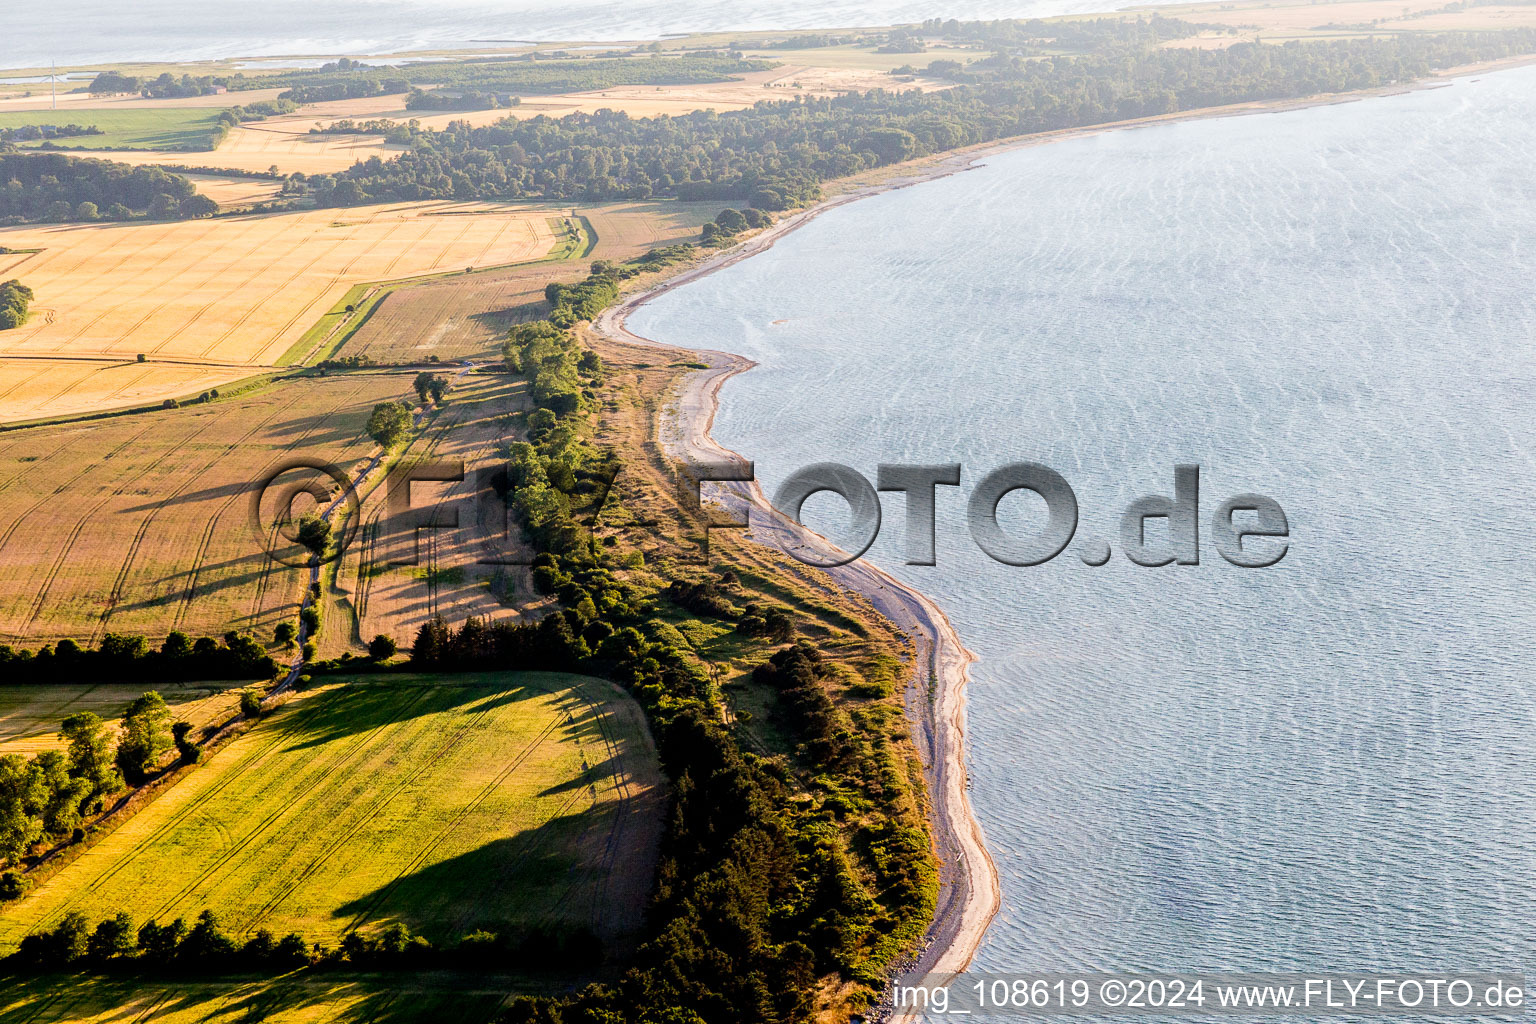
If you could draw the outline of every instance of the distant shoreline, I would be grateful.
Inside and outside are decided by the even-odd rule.
[[[862,594],[917,644],[917,677],[908,694],[908,711],[922,732],[917,739],[933,808],[934,839],[941,861],[941,891],[935,916],[913,969],[916,973],[957,973],[967,969],[1001,903],[998,875],[966,793],[965,742],[965,686],[973,657],[942,610],[926,595],[861,559],[827,572],[840,584]],[[828,184],[834,193],[817,205],[786,217],[748,240],[612,306],[593,322],[595,331],[617,342],[693,353],[707,368],[688,373],[666,418],[663,444],[670,454],[688,463],[706,458],[745,461],[710,435],[725,380],[756,365],[751,359],[726,351],[684,348],[644,338],[625,327],[628,315],[660,295],[770,249],[778,240],[833,208],[890,190],[935,180],[970,168],[986,157],[1022,148],[1129,128],[1331,105],[1449,85],[1453,79],[1534,64],[1536,54],[1442,70],[1423,80],[1366,90],[1222,106],[1012,138],[937,155]],[[732,503],[756,510],[751,539],[790,554],[802,546],[830,550],[828,541],[774,510],[757,483],[727,486]]]

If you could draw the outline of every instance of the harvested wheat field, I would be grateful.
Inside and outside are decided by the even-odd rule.
[[[308,129],[317,123],[312,119],[300,125],[283,126],[283,122],[274,119],[261,122],[261,129],[251,124],[233,127],[217,149],[198,152],[182,152],[167,150],[108,150],[92,152],[90,156],[133,165],[155,164],[169,168],[206,166],[253,172],[277,168],[281,173],[332,174],[345,170],[357,162],[375,156],[387,160],[404,151],[403,147],[388,144],[378,135],[310,134]]]
[[[233,935],[248,936],[259,928],[332,942],[345,933],[399,922],[439,942],[482,928],[590,927],[618,950],[627,946],[641,925],[661,826],[661,779],[639,707],[611,682],[557,673],[483,673],[451,676],[388,675],[345,679],[296,695],[29,895],[0,912],[0,950],[9,951],[29,932],[75,910],[94,920],[127,910],[137,921],[191,918],[211,908]]]
[[[359,373],[344,376],[290,380],[246,395],[183,408],[0,433],[0,638],[35,643],[69,636],[85,643],[108,630],[149,636],[154,642],[175,628],[194,635],[219,635],[233,627],[270,640],[276,621],[295,616],[308,574],[276,563],[266,553],[267,538],[249,522],[250,489],[273,466],[298,457],[319,459],[345,470],[366,464],[378,450],[363,428],[375,402],[411,397],[409,374]]]
[[[29,756],[46,749],[63,749],[58,731],[64,718],[88,710],[111,724],[120,719],[129,704],[147,690],[154,689],[164,697],[176,721],[189,721],[198,729],[228,720],[237,712],[239,693],[245,683],[201,682],[175,682],[122,684],[85,682],[0,686],[0,755],[17,754]]]
[[[501,464],[505,443],[520,436],[521,424],[511,415],[527,406],[523,380],[444,365],[453,387],[445,404],[420,411],[416,432],[380,465],[380,450],[363,428],[378,401],[417,400],[411,385],[417,369],[357,371],[284,380],[245,395],[172,410],[0,433],[0,639],[35,644],[68,636],[87,643],[109,630],[160,639],[172,629],[213,637],[237,628],[269,641],[278,621],[294,619],[308,576],[300,550],[273,530],[286,500],[293,516],[345,494],[342,485],[310,468],[275,477],[253,521],[252,496],[271,472],[303,458],[333,467],[342,480],[359,480],[361,521],[326,593],[327,613],[319,642],[328,654],[354,650],[378,632],[408,641],[429,615],[507,617],[540,602],[528,586],[526,569],[479,564],[507,548],[521,552],[521,539],[506,525],[505,504],[491,505],[483,470]],[[421,563],[407,564],[415,533],[386,514],[386,470],[434,458],[464,460],[471,471],[462,485],[413,484],[411,501],[418,508],[442,498],[446,512],[463,506],[462,530],[426,532]],[[357,567],[365,549],[374,557],[360,588]]]
[[[338,351],[341,356],[365,355],[379,363],[415,361],[434,355],[444,360],[468,358],[497,359],[506,333],[513,326],[548,314],[543,290],[550,281],[573,282],[586,276],[591,260],[628,260],[653,247],[696,240],[701,226],[719,212],[720,203],[628,202],[576,208],[597,241],[581,260],[548,261],[399,287],[389,294]]]
[[[100,410],[156,404],[168,397],[195,396],[204,391],[227,386],[231,381],[252,375],[254,371],[243,368],[192,363],[138,362],[134,360],[17,358],[0,356],[0,405],[5,421],[23,421],[55,415],[59,410]]]
[[[496,473],[504,467],[508,443],[524,437],[519,413],[531,408],[524,381],[499,373],[457,373],[446,404],[429,412],[409,449],[397,460],[390,475],[380,474],[361,490],[355,538],[327,575],[320,649],[325,657],[356,650],[380,633],[408,645],[424,622],[436,613],[455,623],[473,615],[485,620],[538,618],[553,602],[533,591],[529,563],[536,552],[525,541],[498,488]],[[463,480],[407,480],[406,473],[435,463],[463,469]],[[410,496],[408,502],[390,506],[390,494]]]
[[[240,176],[187,173],[185,175],[198,191],[218,203],[222,210],[236,209],[267,201],[276,197],[281,187],[281,182],[270,179],[238,177]]]
[[[20,272],[36,294],[34,313],[26,325],[0,334],[0,364],[10,356],[94,356],[117,360],[168,360],[207,364],[231,379],[274,364],[353,284],[534,259],[547,254],[554,242],[548,208],[536,205],[432,202],[163,223],[26,227],[0,230],[0,246],[43,250],[27,258]],[[0,401],[0,420],[99,410],[102,395],[59,389],[57,396],[40,400],[23,386]],[[185,381],[170,377],[159,395],[170,397],[185,391]],[[82,363],[82,379],[101,367]]]

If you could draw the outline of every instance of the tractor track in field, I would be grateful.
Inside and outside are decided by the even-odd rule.
[[[375,799],[367,811],[341,835],[328,841],[324,850],[296,874],[290,874],[284,885],[242,930],[246,933],[258,925],[308,878],[390,805],[406,788],[430,769],[437,767],[440,758],[453,749],[498,709],[492,705],[459,722],[450,735],[441,738],[427,755],[418,759],[418,764],[386,793]],[[519,757],[519,763],[533,752],[553,728],[553,724],[533,741]],[[420,856],[424,857],[431,850],[429,846],[422,849]],[[345,931],[351,931],[356,925],[350,923]]]
[[[123,484],[105,496],[79,520],[63,546],[34,602],[28,622],[29,626],[38,620],[44,609],[48,595],[71,550],[88,523],[104,506],[114,498],[121,496],[128,488],[127,484]],[[230,414],[233,407],[207,420],[158,457],[159,462],[173,457],[212,426],[220,422]],[[116,600],[120,577],[109,597],[109,605]],[[142,531],[130,551],[130,560],[142,536]],[[191,483],[189,479],[178,491]]]
[[[431,839],[422,846],[411,860],[399,870],[391,880],[377,892],[372,901],[348,922],[344,931],[350,932],[366,922],[406,875],[415,870],[428,859],[432,852],[457,830],[459,826],[493,794],[548,738],[559,725],[558,719],[546,727],[505,765],[491,781],[484,786],[474,798],[463,806],[455,817]]]
[[[592,715],[604,748],[613,767],[610,773],[618,799],[608,812],[614,816],[606,837],[602,856],[596,868],[589,866],[578,875],[574,872],[562,894],[549,909],[547,917],[552,920],[558,911],[564,907],[582,879],[595,876],[598,880],[597,890],[592,897],[592,923],[594,930],[599,930],[598,910],[606,904],[606,897],[621,839],[627,822],[627,812],[633,795],[619,746],[608,732],[608,716],[603,713],[602,706],[579,690],[573,690],[575,699],[586,706]],[[600,795],[596,790],[596,782],[588,779],[587,783],[596,807]],[[584,780],[592,769],[584,765]],[[585,763],[586,754],[583,747],[582,754]]]
[[[82,887],[76,897],[67,901],[33,926],[32,932],[50,925],[73,907],[82,896],[114,878],[145,850],[160,840],[177,825],[179,820],[190,819],[197,814],[211,801],[246,773],[262,764],[275,748],[295,734],[299,723],[296,719],[283,723],[283,728],[252,756],[213,782],[206,791],[198,795],[174,817],[162,823],[147,836],[136,844],[130,853],[91,881],[91,885]]]
[[[149,431],[152,424],[146,424],[143,428],[96,461],[91,463],[22,512],[0,535],[0,550],[2,550],[19,524],[51,499],[62,493],[103,464],[114,458]],[[0,491],[6,490],[12,482],[38,470],[35,465],[30,464],[0,484]]]
[[[325,787],[302,790],[283,802],[252,828],[245,832],[237,842],[223,851],[213,863],[209,864],[152,915],[153,920],[169,914],[207,879],[233,860],[266,832],[272,824],[292,811],[300,814],[325,797]],[[357,733],[353,741],[327,758],[319,773],[329,776],[343,769],[356,757],[369,748],[380,734],[401,724],[427,693],[424,687],[422,692],[408,701],[388,720],[373,728]]]
[[[226,445],[222,451],[214,456],[195,473],[178,474],[183,480],[172,492],[155,505],[141,522],[108,597],[108,602],[93,631],[92,642],[96,641],[105,629],[120,603],[132,572],[132,568],[144,540],[153,524],[164,510],[214,466],[240,448],[270,423],[285,408],[279,403],[273,403],[273,410],[249,429],[244,435]],[[218,416],[189,436],[188,440],[200,436],[208,427],[221,422],[229,412]],[[181,448],[176,448],[156,461],[162,462]],[[239,406],[231,405],[229,410],[234,411]]]
[[[267,292],[267,298],[289,289],[317,263],[339,249],[354,241],[357,232],[353,231],[336,240],[329,246],[320,250],[305,264],[293,272],[282,282]],[[265,299],[253,301],[232,325],[219,334],[198,354],[205,359],[209,353],[218,349],[256,313],[265,307]],[[233,287],[226,292],[226,296],[236,294],[263,272],[259,269],[239,285]],[[304,315],[302,309],[294,318]],[[166,340],[155,351],[170,341]],[[202,314],[201,309],[197,316]]]
[[[210,518],[201,538],[189,573],[187,586],[180,601],[173,622],[178,629],[185,621],[195,595],[199,576],[219,523],[234,503],[245,497],[246,491],[237,491],[222,503]],[[353,401],[364,391],[365,385],[361,384],[328,410],[298,438],[285,447],[283,451],[290,453]]]

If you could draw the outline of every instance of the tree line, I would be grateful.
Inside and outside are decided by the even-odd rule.
[[[17,143],[89,136],[104,134],[102,130],[95,126],[70,123],[65,125],[41,124],[20,126],[12,128],[0,128],[0,143]]]
[[[1010,137],[1230,103],[1287,98],[1367,88],[1421,78],[1432,69],[1536,51],[1536,29],[1421,35],[1283,44],[1237,43],[1223,49],[1156,47],[1172,19],[1159,19],[1129,43],[1114,39],[1090,53],[1032,59],[1000,52],[964,67],[966,82],[935,92],[875,90],[861,95],[764,101],[747,110],[640,118],[613,111],[506,120],[479,128],[460,122],[414,135],[411,150],[389,161],[373,157],[343,172],[309,179],[316,201],[323,205],[444,198],[594,200],[663,196],[697,200],[746,201],[756,208],[779,209],[814,197],[817,183],[897,161]]]
[[[191,976],[243,973],[285,974],[298,969],[386,971],[445,970],[503,973],[509,968],[558,971],[574,963],[600,962],[603,944],[589,929],[558,930],[536,927],[520,931],[479,929],[437,945],[396,921],[371,936],[352,931],[334,946],[309,942],[297,932],[278,938],[268,929],[260,929],[243,942],[228,934],[216,913],[204,909],[190,927],[182,917],[163,924],[151,919],[136,927],[133,917],[124,911],[91,926],[89,919],[78,910],[65,914],[56,925],[26,935],[6,965],[25,971],[69,971],[115,974]]]
[[[247,634],[231,631],[218,640],[206,636],[195,640],[179,631],[171,632],[159,648],[151,648],[145,637],[106,632],[94,648],[85,648],[70,638],[34,651],[0,643],[0,670],[7,684],[55,683],[105,679],[117,681],[159,680],[170,681],[269,679],[280,669],[259,642]]]
[[[520,97],[506,93],[475,90],[463,90],[449,91],[412,88],[405,101],[405,107],[410,110],[447,111],[464,111],[494,109],[521,105]]]
[[[151,219],[172,220],[211,216],[218,211],[217,203],[199,193],[187,178],[156,167],[135,167],[97,159],[79,158],[52,153],[0,153],[0,226],[42,222]]]

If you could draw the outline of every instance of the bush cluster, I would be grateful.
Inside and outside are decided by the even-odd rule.
[[[18,327],[26,320],[30,303],[34,296],[32,290],[15,278],[0,284],[0,330]]]

